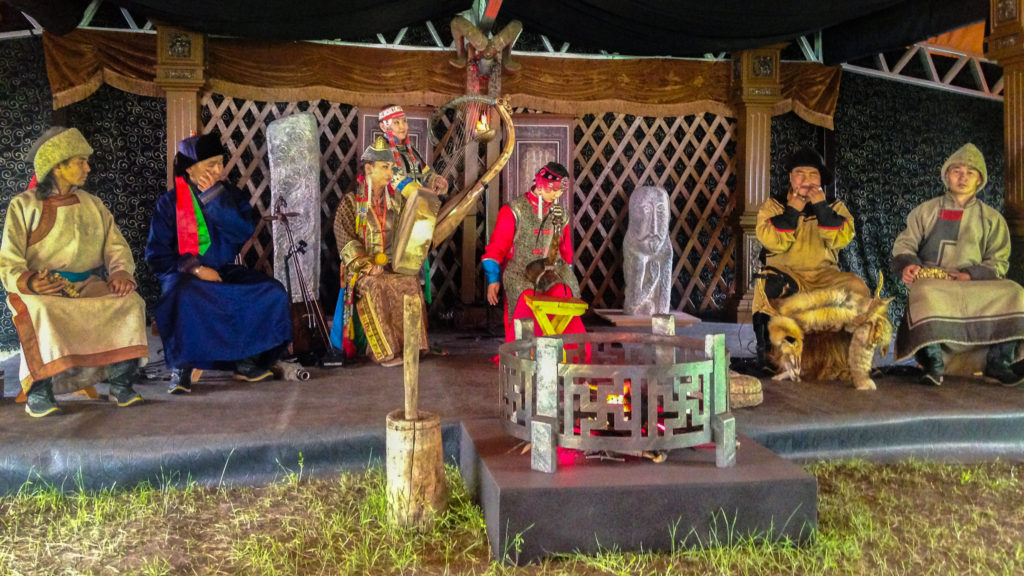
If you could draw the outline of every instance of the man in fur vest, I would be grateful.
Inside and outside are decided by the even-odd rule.
[[[800,379],[804,331],[827,333],[850,332],[854,339],[815,338],[822,369],[809,369],[805,361],[803,374],[816,379],[852,379],[858,389],[875,389],[874,383],[868,377],[873,349],[891,334],[891,326],[877,312],[886,310],[887,302],[871,299],[871,294],[864,281],[855,274],[838,270],[838,253],[851,242],[855,234],[853,218],[843,202],[827,200],[821,183],[834,180],[821,156],[811,149],[801,148],[786,160],[785,167],[789,174],[789,188],[784,196],[769,198],[759,208],[755,233],[766,251],[763,291],[759,290],[754,301],[754,327],[758,342],[758,358],[764,367],[769,344],[778,341],[786,343],[790,350],[775,350],[774,354],[790,355],[788,360],[775,360],[782,372],[777,378]],[[799,293],[803,295],[795,300],[792,296]]]
[[[839,251],[847,246],[855,236],[854,219],[842,201],[827,201],[821,182],[832,182],[833,176],[820,155],[808,148],[800,148],[787,159],[784,166],[789,175],[790,186],[785,196],[769,198],[759,207],[755,234],[766,250],[766,267],[765,296],[770,299],[786,297],[803,290],[842,287],[870,298],[870,292],[862,279],[855,274],[840,271],[837,262]],[[761,313],[754,313],[754,329],[764,334],[763,342],[767,342],[768,315]],[[759,359],[763,364],[765,352],[759,339]]]
[[[1012,368],[1019,342],[1024,338],[1024,289],[1014,281],[1005,279],[1011,250],[1008,226],[1002,215],[975,196],[988,182],[986,164],[979,149],[970,142],[951,155],[942,166],[940,174],[946,189],[945,194],[922,203],[907,216],[907,226],[896,238],[893,249],[893,272],[910,288],[907,312],[898,332],[896,348],[897,359],[902,360],[914,356],[922,367],[922,384],[941,385],[945,368],[944,353],[968,352],[979,347],[987,348],[984,374],[1006,386],[1016,386],[1024,381]]]

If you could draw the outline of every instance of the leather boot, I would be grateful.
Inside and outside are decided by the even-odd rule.
[[[756,342],[757,363],[760,368],[765,370],[769,368],[768,353],[770,349],[770,343],[768,329],[770,319],[770,315],[758,312],[753,314],[752,325]]]
[[[174,368],[171,373],[171,377],[168,386],[168,394],[182,394],[191,392],[191,382],[192,368]]]
[[[107,379],[109,386],[108,399],[120,407],[127,407],[142,402],[143,398],[133,387],[139,360],[131,359],[109,365]]]
[[[1024,376],[1018,375],[1011,369],[1016,351],[1017,341],[1010,341],[991,345],[988,350],[986,365],[982,375],[996,380],[1006,387],[1015,387],[1024,382]]]
[[[257,382],[272,377],[273,373],[270,369],[260,365],[258,355],[236,361],[235,371],[233,377],[236,380],[251,382]]]
[[[944,364],[941,347],[939,344],[933,344],[920,348],[914,355],[923,372],[919,380],[921,384],[936,386],[940,386],[943,380]]]
[[[56,402],[52,389],[52,378],[47,378],[42,380],[34,382],[26,395],[26,402],[25,411],[32,417],[38,418],[61,412]]]

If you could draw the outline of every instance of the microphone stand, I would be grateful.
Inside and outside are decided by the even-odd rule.
[[[308,320],[308,326],[311,330],[315,329],[324,343],[325,352],[317,363],[324,367],[340,367],[344,365],[345,357],[344,351],[335,349],[331,343],[324,316],[321,308],[306,280],[300,258],[294,259],[296,276]],[[279,198],[274,207],[274,214],[266,219],[281,221],[289,244],[289,249],[285,257],[286,271],[289,293],[291,293],[291,284],[289,262],[294,256],[305,253],[307,246],[305,241],[295,242],[293,234],[290,227],[289,218],[301,215],[296,212],[284,212],[283,208],[287,206],[284,198]]]

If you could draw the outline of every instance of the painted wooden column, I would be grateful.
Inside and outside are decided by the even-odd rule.
[[[156,83],[164,90],[166,99],[167,173],[167,189],[173,186],[173,159],[178,141],[200,131],[199,106],[199,92],[205,82],[204,74],[205,66],[205,35],[179,28],[157,25],[157,50]]]
[[[998,62],[1003,69],[1004,128],[1005,158],[1005,213],[1010,227],[1012,240],[1011,261],[1009,276],[1018,281],[1024,281],[1024,0],[991,0],[990,28],[991,33],[987,40],[987,57]]]
[[[761,246],[755,234],[757,208],[770,194],[771,119],[774,106],[781,99],[780,52],[784,43],[753,50],[741,51],[733,56],[733,90],[734,104],[738,112],[737,131],[737,209],[742,237],[736,279],[736,322],[750,322],[752,315],[754,273],[759,269],[758,256]]]

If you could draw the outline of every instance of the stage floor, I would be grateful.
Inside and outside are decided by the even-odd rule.
[[[228,373],[206,373],[189,396],[166,395],[166,371],[160,369],[159,340],[153,340],[152,380],[137,386],[148,402],[140,406],[120,409],[102,400],[62,396],[63,415],[33,420],[12,400],[17,390],[17,357],[5,362],[6,392],[0,411],[0,492],[18,489],[26,480],[43,481],[70,489],[132,484],[144,480],[156,483],[195,481],[205,485],[264,483],[297,471],[320,475],[364,467],[384,456],[385,414],[403,405],[402,368],[383,368],[365,362],[336,369],[314,371],[313,378],[305,382],[270,381],[246,383],[232,381]],[[980,379],[949,377],[941,388],[922,387],[903,367],[888,367],[895,373],[877,377],[878,391],[861,392],[839,382],[782,383],[765,380],[763,405],[735,410],[737,430],[780,455],[798,461],[826,458],[896,459],[909,456],[956,459],[1023,458],[1024,449],[1024,389],[1007,389]],[[501,340],[484,333],[431,333],[431,343],[448,351],[448,356],[429,355],[421,361],[420,408],[442,416],[446,454],[454,460],[458,455],[461,420],[496,418],[498,403],[496,368],[490,361]],[[749,326],[706,322],[680,329],[679,334],[700,337],[707,333],[723,332],[733,356],[748,356],[754,345]]]

